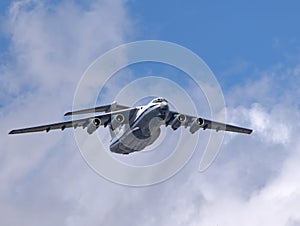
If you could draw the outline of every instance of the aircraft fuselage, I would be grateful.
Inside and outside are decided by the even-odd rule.
[[[132,152],[139,151],[143,150],[146,147],[154,143],[155,140],[159,137],[161,129],[160,128],[161,125],[165,125],[165,121],[167,117],[169,112],[169,108],[168,103],[163,99],[161,103],[153,103],[151,102],[147,105],[142,107],[138,110],[136,114],[132,115],[129,119],[129,124],[121,124],[115,128],[112,126],[110,126],[110,131],[112,136],[112,140],[110,146],[110,151],[117,153],[128,154]]]

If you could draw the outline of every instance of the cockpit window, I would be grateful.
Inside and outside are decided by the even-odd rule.
[[[162,98],[157,98],[155,99],[151,102],[156,103],[160,103],[164,101],[167,102],[166,99]]]
[[[151,102],[156,103],[162,102],[162,100],[158,98],[156,99],[155,99]]]

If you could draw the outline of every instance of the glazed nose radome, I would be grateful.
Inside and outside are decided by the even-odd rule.
[[[164,101],[160,104],[160,108],[163,110],[168,110],[169,108],[168,103]]]

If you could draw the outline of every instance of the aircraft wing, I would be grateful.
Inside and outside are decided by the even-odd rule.
[[[93,108],[84,109],[82,110],[78,110],[70,112],[65,113],[64,116],[76,115],[81,114],[93,113],[100,112],[104,112],[108,113],[109,112],[122,110],[126,109],[130,109],[132,107],[123,106],[125,105],[120,105],[115,102],[114,102],[111,104],[105,105]]]
[[[213,121],[207,119],[195,117],[170,111],[170,113],[166,122],[166,126],[171,125],[171,126],[175,131],[178,127],[182,126],[190,128],[190,132],[193,133],[202,128],[203,130],[208,129],[219,131],[221,130],[226,131],[241,133],[250,134],[252,133],[252,129],[249,129],[232,125],[219,122]]]
[[[23,133],[40,132],[44,131],[48,132],[51,130],[56,130],[58,129],[63,130],[67,128],[72,128],[72,127],[76,128],[79,127],[86,128],[87,126],[87,131],[90,133],[94,132],[99,126],[107,126],[113,120],[114,116],[121,115],[125,118],[128,118],[130,115],[135,113],[137,109],[135,108],[129,108],[131,109],[127,109],[104,114],[85,118],[71,121],[67,121],[58,123],[44,125],[38,126],[19,129],[12,130],[8,133],[11,134],[19,134]],[[126,124],[126,121],[122,119],[122,123],[124,121]],[[90,131],[89,129],[90,126]]]

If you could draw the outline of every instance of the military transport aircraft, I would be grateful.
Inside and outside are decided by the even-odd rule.
[[[161,125],[170,126],[174,131],[183,125],[185,128],[189,127],[189,131],[193,134],[202,127],[203,130],[208,129],[212,129],[217,131],[221,130],[247,134],[251,134],[253,130],[227,124],[216,122],[202,118],[187,115],[170,110],[168,102],[166,99],[160,97],[154,99],[148,104],[144,106],[132,107],[123,106],[113,102],[112,104],[81,110],[66,113],[65,116],[101,112],[106,112],[103,114],[97,115],[75,120],[27,128],[13,130],[8,133],[11,134],[15,134],[35,132],[45,131],[48,132],[51,130],[58,129],[65,130],[63,129],[72,127],[76,128],[79,127],[86,128],[88,134],[91,134],[97,130],[99,126],[109,127],[111,136],[110,151],[121,154],[128,154],[132,152],[144,150],[143,149],[147,146],[151,145],[160,135],[160,129]]]

